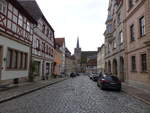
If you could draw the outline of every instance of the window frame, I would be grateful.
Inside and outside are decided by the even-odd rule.
[[[135,41],[135,28],[133,23],[131,26],[130,24],[130,38],[131,42]]]
[[[19,12],[18,21],[18,25],[22,27],[23,27],[23,17]]]
[[[122,29],[119,33],[119,40],[120,44],[123,44],[124,40],[123,36],[123,32]]]
[[[136,67],[136,56],[135,55],[131,56],[131,70],[132,72],[136,72],[138,70],[136,69],[137,67]],[[134,60],[133,59],[134,58]],[[134,62],[133,62],[134,61]]]
[[[140,54],[141,66],[141,72],[147,72],[148,67],[147,66],[147,54],[146,53],[142,53]],[[145,55],[145,61],[144,63],[144,58],[143,60],[142,55]]]
[[[134,1],[132,0],[128,0],[128,8],[129,10],[133,8],[134,4]]]
[[[1,7],[0,11],[2,14],[6,14],[7,10],[7,2],[3,0],[1,2],[0,0]]]
[[[10,48],[8,48],[7,51],[7,59],[9,58],[9,60],[10,61],[6,60],[6,65],[7,63],[6,68],[8,70],[27,70],[28,60],[28,53],[22,52],[18,50]],[[8,57],[8,53],[11,52],[11,53]],[[27,55],[26,56],[26,57],[23,56]]]
[[[143,16],[139,18],[139,31],[140,37],[146,36],[145,35],[145,17]],[[143,21],[142,22],[142,20],[143,20]]]

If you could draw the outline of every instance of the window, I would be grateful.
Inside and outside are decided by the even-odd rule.
[[[46,63],[46,74],[47,76],[50,72],[50,64],[48,63]]]
[[[43,24],[42,28],[42,32],[45,33],[45,25]]]
[[[137,57],[133,56],[131,58],[131,67],[132,71],[136,71],[136,58]]]
[[[110,53],[110,44],[108,44],[108,53]]]
[[[45,44],[46,43],[42,42],[42,52],[45,52]]]
[[[0,2],[0,12],[4,14],[6,14],[6,2],[2,0]]]
[[[12,49],[8,49],[7,58],[6,65],[7,63],[7,69],[16,69],[14,70],[18,69],[17,70],[23,69],[27,69],[27,63],[28,65],[27,60],[27,53],[25,53]]]
[[[117,42],[113,41],[113,48],[116,49],[116,43]]]
[[[140,31],[140,35],[141,37],[145,35],[145,25],[144,16],[143,16],[139,19]]]
[[[110,24],[107,26],[107,30],[109,34],[110,33],[112,32],[112,24]]]
[[[48,54],[48,45],[46,45],[46,54]]]
[[[119,25],[121,21],[120,16],[120,12],[117,17],[117,22]]]
[[[22,61],[23,57],[23,53],[21,51],[20,53],[20,64],[19,68],[22,69],[23,63],[23,59]]]
[[[123,42],[123,34],[122,30],[119,34],[119,40],[122,45]]]
[[[135,39],[134,29],[134,25],[132,24],[130,27],[130,33],[131,41],[134,41]]]
[[[25,60],[25,64],[24,69],[27,69],[27,66],[28,62],[27,64],[28,58],[28,57],[27,53],[23,54],[25,55],[25,59],[23,60]]]
[[[51,55],[53,58],[53,49],[51,49]]]
[[[49,55],[51,55],[51,48],[49,46]]]
[[[27,31],[30,32],[30,24],[31,23],[27,22]]]
[[[49,34],[49,29],[47,29],[47,33],[46,35],[48,38]]]
[[[18,25],[23,26],[23,19],[22,15],[19,14],[18,23]]]
[[[16,69],[17,69],[18,65],[18,51],[14,51],[14,53],[13,58],[14,56],[13,61],[13,66],[14,64],[13,68]]]
[[[37,38],[36,41],[36,47],[34,48],[39,49],[40,49],[40,42]]]
[[[133,0],[128,0],[128,5],[130,10],[132,8],[134,4],[133,5]]]
[[[7,61],[6,65],[7,63],[7,67],[9,70],[12,66],[12,59],[13,53],[12,49],[8,49],[7,57]]]
[[[147,70],[147,61],[146,54],[141,54],[141,70],[142,72],[146,72]]]

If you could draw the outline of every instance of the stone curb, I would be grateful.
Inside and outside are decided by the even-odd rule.
[[[49,86],[63,81],[68,79],[69,78],[65,78],[57,81],[54,81],[50,83],[48,83],[44,85],[42,85],[36,88],[31,89],[21,93],[11,96],[7,98],[3,99],[0,100],[0,104],[8,101],[14,99],[18,97],[20,97],[33,92],[36,91],[40,90],[41,89]]]
[[[126,94],[135,98],[145,103],[150,105],[150,102],[140,97],[139,97],[136,95],[128,93],[128,91],[127,91],[123,89],[122,88],[122,92],[126,93]]]

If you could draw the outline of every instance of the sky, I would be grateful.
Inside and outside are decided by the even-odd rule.
[[[65,37],[66,47],[71,51],[72,55],[77,42],[77,37],[79,37],[79,41],[82,51],[97,51],[97,48],[101,46],[104,42],[104,38],[103,34],[106,28],[105,23],[106,22],[108,5],[109,0],[44,0],[36,0],[46,18],[55,31],[55,37],[57,38],[61,37]]]

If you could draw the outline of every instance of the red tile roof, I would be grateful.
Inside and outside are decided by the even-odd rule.
[[[64,41],[65,43],[65,38],[55,38],[55,43],[60,46],[63,46]]]
[[[91,59],[87,62],[87,66],[96,66],[97,64],[97,60],[95,59]]]

